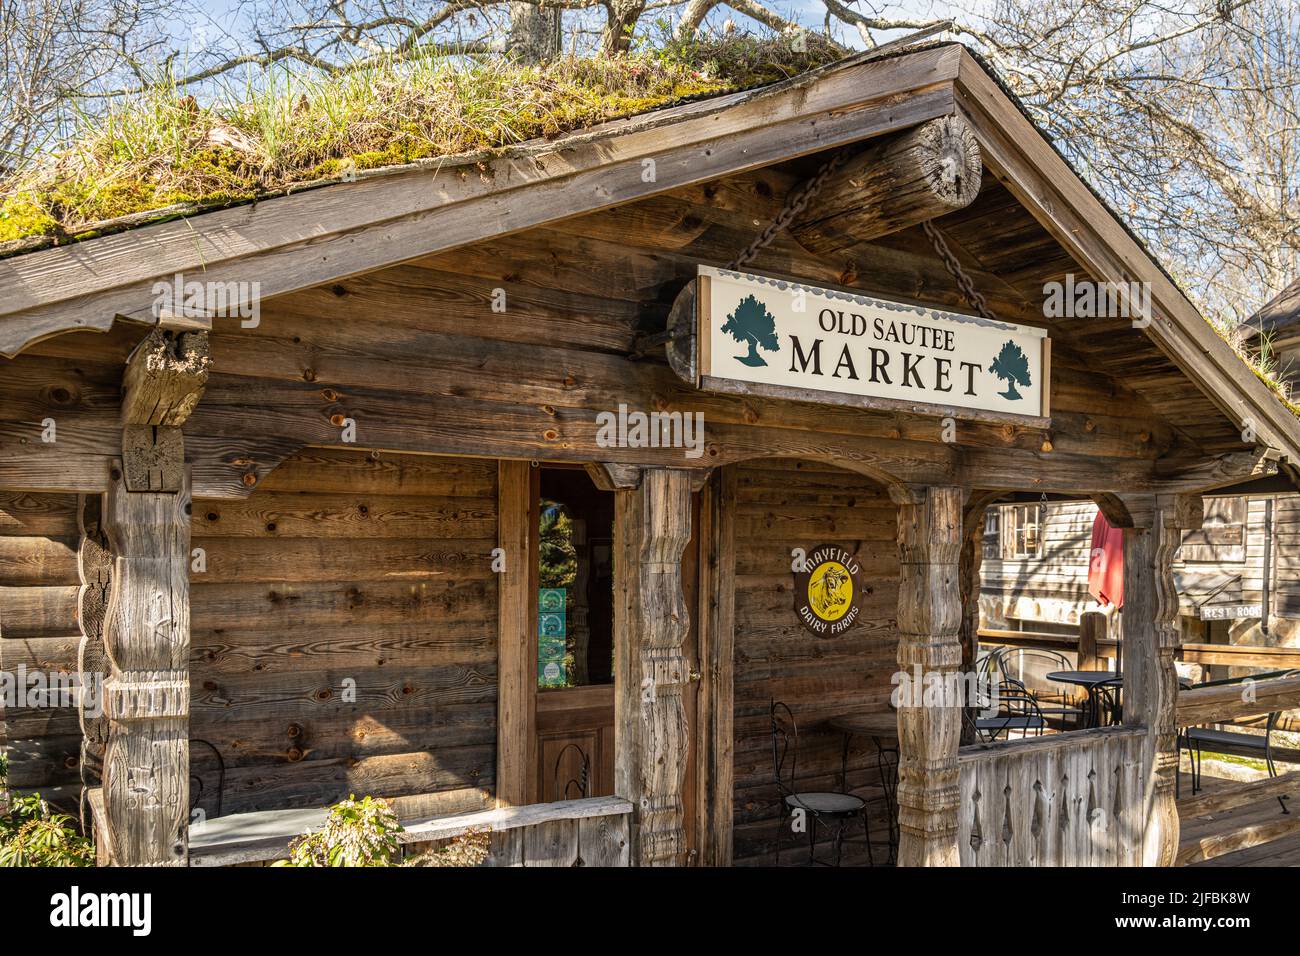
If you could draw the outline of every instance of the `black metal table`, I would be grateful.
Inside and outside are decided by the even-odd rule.
[[[1085,688],[1088,699],[1087,713],[1089,727],[1101,726],[1101,699],[1102,685],[1121,680],[1121,676],[1117,671],[1088,670],[1052,671],[1046,674],[1046,679],[1059,683],[1071,684]]]
[[[898,780],[899,746],[896,714],[892,713],[848,713],[831,718],[826,722],[830,728],[841,733],[844,739],[842,754],[842,790],[848,793],[847,774],[848,756],[852,737],[858,735],[871,737],[877,749],[877,762],[886,804],[891,864],[896,861],[898,838],[896,794]]]

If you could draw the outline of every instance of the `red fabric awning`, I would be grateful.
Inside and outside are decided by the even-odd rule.
[[[1123,530],[1111,527],[1099,510],[1093,525],[1089,555],[1088,591],[1101,605],[1112,604],[1119,609],[1123,607]]]

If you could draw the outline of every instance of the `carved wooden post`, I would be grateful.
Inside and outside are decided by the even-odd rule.
[[[190,537],[190,482],[180,427],[203,394],[209,363],[206,333],[152,330],[127,360],[122,405],[123,457],[112,465],[101,521],[114,561],[103,643],[110,670],[103,692],[108,731],[103,776],[103,800],[108,858],[117,865],[186,865],[188,847],[189,775],[188,720],[190,694],[188,665],[190,648],[188,572]]]
[[[92,777],[102,780],[103,762],[108,736],[108,723],[103,711],[103,681],[108,669],[104,640],[104,630],[111,593],[112,560],[102,522],[103,495],[80,495],[78,510],[78,524],[80,535],[77,564],[81,584],[78,593],[78,621],[81,637],[78,647],[78,678],[80,685],[78,713],[82,737],[79,764],[82,787],[82,825],[86,825],[85,803],[86,789],[92,782]]]
[[[633,802],[632,857],[640,866],[681,865],[685,851],[684,788],[689,739],[682,693],[690,677],[682,646],[689,630],[689,614],[683,593],[681,559],[691,532],[690,472],[665,469],[646,469],[637,488],[616,493],[616,702],[615,706],[616,792]]]
[[[190,531],[190,499],[187,473],[178,492],[129,492],[121,465],[115,467],[106,505],[105,524],[114,555],[113,588],[104,640],[112,671],[104,689],[109,734],[104,773],[104,802],[111,857],[118,865],[185,865],[187,856],[189,671],[189,617],[188,562]]]
[[[918,664],[921,674],[952,682],[963,658],[959,635],[962,613],[958,566],[963,537],[963,490],[955,487],[929,487],[894,494],[899,506],[898,531],[901,571],[898,610],[899,645],[898,665],[911,676]],[[924,707],[918,699],[898,707],[900,750],[898,800],[900,835],[899,864],[905,866],[958,866],[957,842],[959,791],[958,749],[961,729],[960,700],[944,701],[958,706]]]
[[[1179,821],[1174,792],[1178,762],[1176,743],[1177,676],[1173,658],[1182,641],[1177,621],[1178,598],[1171,570],[1173,556],[1181,541],[1181,531],[1200,527],[1202,512],[1201,497],[1193,495],[1161,495],[1146,500],[1141,508],[1130,507],[1139,526],[1124,531],[1124,599],[1123,614],[1125,723],[1145,726],[1150,730],[1144,742],[1143,764],[1147,795],[1142,859],[1145,866],[1174,866],[1179,839]]]

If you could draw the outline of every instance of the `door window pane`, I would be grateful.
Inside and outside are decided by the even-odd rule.
[[[612,566],[614,494],[597,489],[583,468],[544,467],[540,473],[538,561],[538,647],[537,678],[539,688],[561,688],[613,683],[613,570]]]

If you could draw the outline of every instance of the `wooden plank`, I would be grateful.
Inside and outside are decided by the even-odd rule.
[[[530,867],[569,867],[578,865],[579,857],[578,824],[574,820],[558,820],[543,823],[530,827],[524,831],[524,865]]]
[[[404,832],[398,836],[402,842],[426,842],[454,837],[473,829],[488,827],[494,832],[535,827],[549,823],[630,815],[633,810],[632,804],[624,798],[607,796],[494,809],[470,814],[437,817],[429,820],[404,822]]]
[[[1300,777],[1293,774],[1285,774],[1273,778],[1232,782],[1197,795],[1184,797],[1177,802],[1178,810],[1183,820],[1223,812],[1267,800],[1276,796],[1290,793],[1300,787]]]
[[[1256,819],[1247,823],[1233,821],[1225,825],[1229,828],[1190,838],[1180,844],[1177,855],[1177,865],[1184,866],[1206,861],[1231,853],[1262,845],[1296,833],[1300,831],[1300,815],[1293,813],[1283,815],[1275,801],[1269,800],[1263,806]]]
[[[1177,713],[1179,726],[1194,726],[1208,723],[1227,722],[1238,718],[1256,716],[1278,710],[1293,710],[1300,706],[1300,676],[1287,678],[1277,678],[1255,681],[1248,685],[1241,684],[1190,688],[1179,692],[1177,698]]]
[[[1189,663],[1261,668],[1267,670],[1280,670],[1300,667],[1300,648],[1261,646],[1241,644],[1233,645],[1198,643],[1183,643],[1179,660]]]
[[[702,580],[699,597],[699,650],[703,681],[701,689],[698,736],[700,759],[697,803],[697,841],[702,866],[730,867],[733,857],[732,827],[734,816],[734,722],[736,559],[736,495],[738,468],[729,465],[715,472],[705,490],[701,512]]]
[[[629,813],[615,816],[589,817],[578,820],[579,865],[590,867],[627,867],[631,865],[630,858]]]
[[[500,807],[519,806],[528,803],[530,752],[535,734],[535,636],[536,598],[530,584],[531,541],[535,531],[531,525],[531,470],[528,462],[501,461],[498,473],[498,545],[505,568],[498,576],[498,732],[497,799]]]

